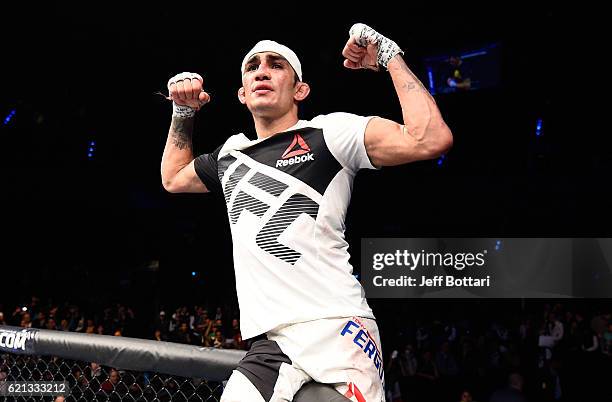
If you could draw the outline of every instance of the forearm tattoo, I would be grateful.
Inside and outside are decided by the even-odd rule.
[[[181,150],[186,149],[192,149],[192,138],[194,123],[193,117],[185,118],[173,116],[171,125],[170,132],[172,143],[176,147]]]
[[[401,86],[402,89],[408,92],[414,91],[418,91],[427,94],[433,101],[433,98],[429,92],[421,82],[412,72],[404,62],[399,63],[399,68],[410,76],[413,80],[404,80]]]

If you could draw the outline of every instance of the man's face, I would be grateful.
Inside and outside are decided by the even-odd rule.
[[[253,114],[266,115],[282,115],[288,112],[294,104],[294,98],[296,87],[294,79],[295,73],[293,69],[287,60],[278,54],[271,52],[265,52],[261,53],[257,53],[248,60],[245,66],[245,71],[242,77],[242,90],[241,102],[246,105]]]
[[[116,384],[118,382],[119,378],[118,372],[114,370],[110,372],[110,381],[114,384]]]

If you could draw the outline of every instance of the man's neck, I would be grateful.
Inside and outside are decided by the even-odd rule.
[[[271,119],[259,117],[254,117],[254,121],[258,139],[270,137],[271,136],[284,131],[289,128],[295,125],[299,121],[298,116],[292,113],[289,113],[279,118]]]

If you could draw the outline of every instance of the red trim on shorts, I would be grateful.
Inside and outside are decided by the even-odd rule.
[[[348,389],[344,396],[350,399],[351,397],[355,396],[357,402],[366,402],[366,401],[363,395],[356,385],[352,382],[348,383],[347,382]]]

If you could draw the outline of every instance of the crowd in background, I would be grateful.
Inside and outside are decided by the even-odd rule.
[[[386,351],[385,370],[388,401],[399,402],[424,401],[492,401],[584,401],[612,400],[612,386],[608,385],[612,377],[612,309],[604,311],[578,311],[567,307],[564,303],[550,304],[544,303],[540,311],[509,316],[497,314],[479,319],[478,325],[468,320],[427,320],[410,323],[391,337],[391,348]]]
[[[513,317],[501,313],[479,318],[477,323],[460,317],[455,318],[402,319],[400,329],[389,330],[383,321],[379,322],[385,358],[385,377],[387,400],[391,402],[434,401],[492,401],[563,401],[586,400],[587,395],[612,395],[612,387],[606,387],[612,378],[612,311],[582,311],[563,303],[545,304],[536,312],[518,312]],[[150,339],[208,347],[249,350],[250,342],[242,339],[237,308],[208,307],[203,304],[190,307],[183,305],[167,312],[163,309],[145,321]],[[29,304],[0,312],[0,325],[5,325],[120,336],[133,336],[138,332],[135,328],[135,312],[128,306],[115,303],[91,314],[83,312],[76,304],[43,303],[34,296]],[[111,387],[118,372],[108,369],[106,378],[100,380],[101,387]]]

